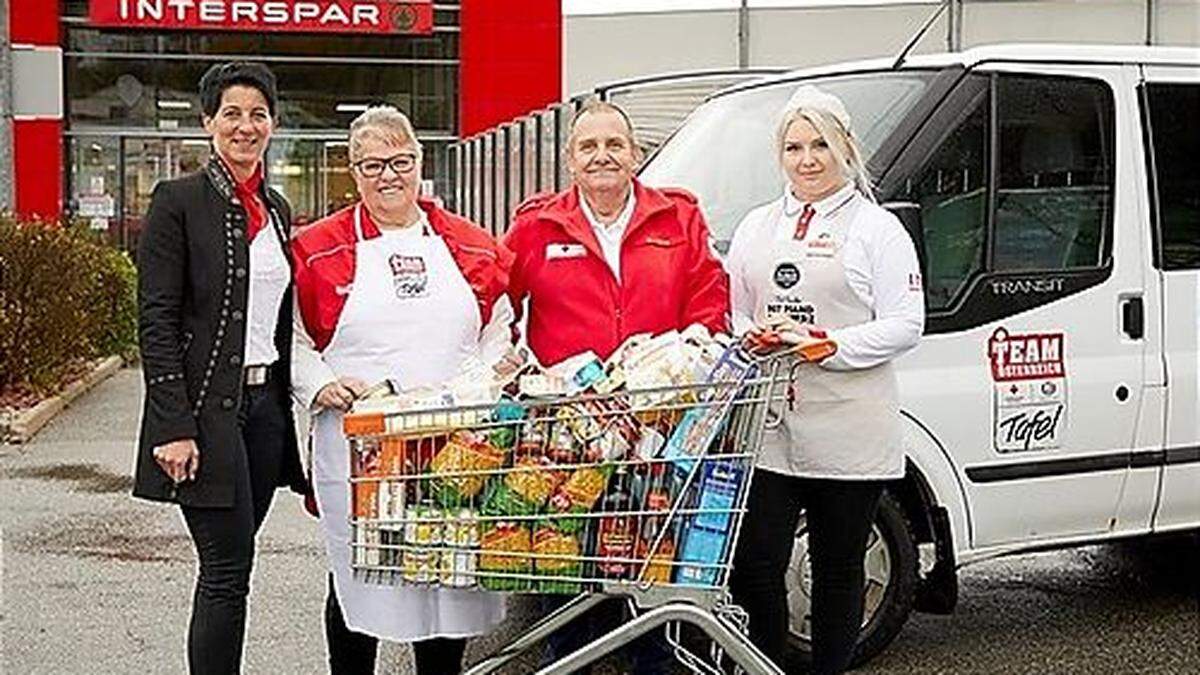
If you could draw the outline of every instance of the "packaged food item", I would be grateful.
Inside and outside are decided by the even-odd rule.
[[[599,576],[615,579],[627,579],[631,577],[635,567],[633,561],[637,537],[636,517],[631,514],[634,503],[630,475],[625,465],[621,465],[617,470],[612,480],[612,484],[601,506],[601,512],[606,514],[599,520],[596,537],[597,572]]]
[[[402,576],[405,581],[415,584],[432,584],[438,580],[440,563],[440,551],[428,548],[408,548],[403,551],[401,569]]]
[[[559,377],[545,373],[525,373],[518,378],[518,391],[520,396],[528,398],[551,398],[567,394],[568,388],[566,381]]]
[[[379,481],[377,489],[377,499],[378,503],[377,510],[378,518],[382,523],[399,521],[403,519],[405,512],[406,499],[405,490],[405,482],[401,480],[385,480]]]
[[[397,523],[381,524],[376,528],[378,535],[378,566],[394,571],[401,571],[403,562],[404,534],[404,527],[402,522]]]
[[[379,520],[379,480],[371,478],[356,479],[352,484],[353,490],[353,507],[352,512],[355,519],[361,521],[365,520],[374,521]]]
[[[440,563],[440,546],[443,539],[443,512],[433,504],[428,502],[413,506],[406,511],[402,530],[403,551],[400,557],[400,565],[404,579],[411,583],[427,584],[436,582]]]
[[[644,519],[638,538],[636,557],[644,562],[645,571],[639,573],[638,579],[659,583],[669,583],[671,576],[671,570],[676,551],[674,529],[666,519],[672,505],[666,488],[653,486],[648,491],[645,502],[647,510],[663,512],[661,516],[649,516]],[[662,469],[661,465],[655,467]]]
[[[581,582],[568,580],[551,580],[543,577],[559,576],[579,578],[582,574],[582,550],[579,534],[565,532],[560,529],[550,520],[539,520],[533,535],[533,551],[535,555],[535,568],[539,577],[538,590],[545,593],[558,593],[571,594],[580,592],[582,588]]]
[[[745,476],[745,468],[740,460],[705,460],[702,468],[698,499],[698,512],[695,518],[695,525],[718,532],[723,532],[727,530],[737,497]]]
[[[406,513],[404,524],[404,541],[408,544],[422,546],[434,546],[439,545],[443,542],[444,528],[444,511],[431,503],[423,503],[409,509]]]
[[[523,406],[511,401],[500,401],[493,410],[492,419],[496,422],[512,422],[512,424],[505,424],[492,428],[488,433],[488,439],[496,447],[502,450],[512,450],[515,446],[520,426],[519,422],[525,417],[525,410]]]
[[[584,466],[573,471],[568,479],[556,489],[549,501],[549,511],[566,515],[588,513],[603,494],[609,478],[613,472],[612,464],[598,466]],[[564,517],[556,520],[556,526],[566,532],[575,533],[582,529],[585,518]]]
[[[472,588],[477,582],[476,576],[479,553],[479,525],[475,512],[470,509],[463,509],[458,512],[453,520],[448,521],[444,529],[440,581],[443,585],[458,588]]]
[[[561,465],[578,463],[581,456],[581,445],[567,424],[556,423],[552,427],[545,450],[546,456],[553,462]]]
[[[666,443],[666,437],[660,432],[656,426],[645,425],[641,427],[641,433],[633,451],[635,457],[643,461],[651,461],[658,458]]]
[[[530,528],[522,523],[510,521],[497,521],[485,526],[481,538],[481,548],[478,561],[479,585],[486,589],[496,591],[518,591],[530,588],[531,582],[526,579],[506,576],[496,576],[488,573],[497,573],[505,575],[528,575],[531,570],[531,560],[529,554],[532,548]]]
[[[484,515],[493,516],[506,516],[531,515],[539,512],[550,497],[566,477],[564,471],[547,468],[551,460],[543,455],[529,455],[520,458],[512,469],[507,470],[503,480],[491,483],[485,492],[483,511]]]
[[[685,529],[678,563],[675,574],[675,583],[700,586],[711,586],[717,583],[723,554],[729,534],[694,525]]]
[[[526,421],[521,427],[515,451],[517,457],[547,454],[549,434],[548,424],[545,420],[536,419]]]
[[[467,473],[463,475],[452,475],[463,472],[485,472],[499,468],[503,464],[504,454],[487,440],[469,432],[459,431],[451,435],[449,442],[437,452],[430,464],[433,477],[430,487],[435,497],[441,505],[450,508],[460,507],[470,504],[472,499],[479,494],[488,478],[487,473]]]
[[[352,525],[353,531],[353,550],[352,559],[354,566],[363,567],[372,567],[380,565],[380,535],[378,527],[374,524],[356,523]]]
[[[546,468],[552,462],[544,456],[527,456],[518,460],[515,466],[505,476],[504,483],[537,510],[542,507],[560,484],[566,479],[563,471]]]

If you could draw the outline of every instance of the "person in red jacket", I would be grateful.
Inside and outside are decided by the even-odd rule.
[[[728,331],[729,281],[720,261],[712,254],[708,227],[694,196],[682,189],[646,187],[633,176],[642,156],[626,113],[611,103],[591,100],[572,119],[565,157],[573,186],[559,194],[534,196],[520,206],[504,243],[514,256],[509,279],[509,295],[518,317],[529,302],[525,338],[536,359],[547,367],[588,349],[605,360],[630,336],[641,333],[657,334],[701,323],[711,332]],[[657,640],[643,638],[633,645],[631,673],[664,673],[669,654]],[[588,627],[566,627],[550,637],[548,659],[555,660],[575,650],[591,636]],[[549,595],[542,609],[552,611],[562,602]],[[602,618],[616,624],[614,614]]]
[[[727,330],[729,300],[727,275],[710,249],[708,228],[695,197],[683,189],[647,187],[633,176],[641,157],[626,113],[611,103],[596,101],[585,104],[572,121],[565,159],[574,185],[560,194],[534,196],[518,207],[513,225],[503,243],[516,255],[510,275],[509,293],[518,315],[528,299],[527,343],[539,362],[548,366],[587,349],[606,359],[628,336],[640,333],[660,333],[698,323],[714,332]]]

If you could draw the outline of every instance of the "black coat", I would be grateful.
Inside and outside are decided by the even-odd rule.
[[[134,496],[202,507],[228,507],[233,505],[235,452],[241,445],[238,421],[242,393],[243,365],[249,280],[249,248],[245,234],[246,213],[234,194],[232,179],[215,157],[203,171],[186,177],[160,182],[155,188],[139,243],[139,338],[146,392],[135,472]],[[184,438],[195,438],[201,455],[198,477],[176,487],[151,454],[156,446]],[[290,285],[281,304],[274,340],[281,359],[274,365],[270,385],[278,388],[283,401],[290,401],[290,360],[292,333],[292,289]],[[304,479],[289,407],[283,466],[278,483],[303,492]],[[285,198],[264,186],[263,196],[274,227],[258,236],[276,235],[286,252],[291,213]]]

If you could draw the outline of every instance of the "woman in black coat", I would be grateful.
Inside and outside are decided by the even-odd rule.
[[[191,673],[239,673],[255,537],[278,486],[287,485],[302,492],[304,484],[290,408],[291,270],[286,252],[291,210],[283,197],[265,186],[263,157],[274,126],[277,96],[274,76],[262,65],[241,62],[217,65],[208,70],[199,84],[204,126],[211,138],[213,155],[202,172],[157,184],[139,243],[139,335],[146,391],[134,486],[135,497],[179,503],[200,562],[188,638],[188,656]]]

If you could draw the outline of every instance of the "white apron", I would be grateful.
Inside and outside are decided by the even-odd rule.
[[[858,479],[895,478],[903,476],[903,455],[896,379],[890,362],[869,369],[836,371],[806,363],[796,370],[794,405],[784,409],[783,424],[767,433],[757,466],[780,473],[813,478]],[[784,215],[784,200],[780,199],[767,217],[775,237],[769,251],[750,260],[747,271],[749,283],[760,300],[754,310],[756,324],[771,315],[784,313],[796,320],[828,330],[864,323],[873,319],[873,309],[865,304],[847,283],[843,254],[846,232],[853,223],[863,198],[856,193],[826,215],[832,225],[827,234],[811,230],[803,241],[793,237],[795,218]]]
[[[369,240],[363,239],[361,204],[355,210],[356,266],[353,282],[332,339],[321,356],[339,377],[355,377],[371,384],[390,377],[406,387],[451,379],[464,359],[477,350],[481,320],[474,295],[442,239],[430,232],[424,217],[418,225]],[[410,641],[433,637],[461,637],[485,633],[504,618],[503,595],[464,589],[397,587],[364,583],[353,578],[350,566],[351,547],[348,443],[343,436],[341,413],[327,409],[316,417],[313,480],[330,565],[346,625],[352,630],[395,641]]]

